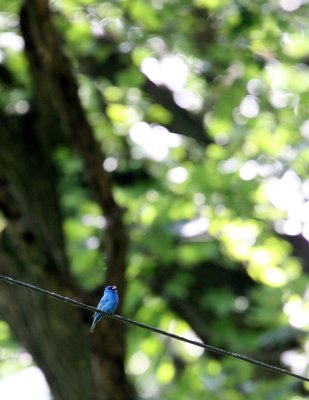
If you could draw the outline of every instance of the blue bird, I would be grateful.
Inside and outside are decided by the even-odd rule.
[[[116,286],[107,286],[104,291],[104,293],[100,301],[97,306],[98,309],[107,313],[108,313],[112,314],[115,310],[117,306],[118,302],[118,295]],[[97,312],[95,312],[93,316],[93,321],[90,330],[91,334],[94,331],[95,327],[98,322],[103,316],[103,315]]]

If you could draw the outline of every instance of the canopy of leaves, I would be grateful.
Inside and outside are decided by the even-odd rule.
[[[309,66],[309,5],[299,0],[264,1],[206,0],[118,0],[114,1],[78,0],[53,0],[50,4],[55,24],[71,62],[78,82],[81,102],[105,157],[102,167],[113,179],[113,191],[117,203],[124,207],[130,242],[126,268],[127,290],[122,314],[140,321],[188,337],[198,337],[210,344],[243,354],[305,375],[309,362],[308,353],[309,305],[308,295],[309,185]],[[127,340],[126,371],[140,399],[206,399],[210,400],[305,399],[308,386],[290,378],[273,375],[237,360],[217,357],[185,344],[167,340],[137,328],[129,328]],[[107,267],[104,256],[106,229],[106,219],[89,189],[83,164],[62,134],[53,130],[49,132],[52,156],[57,169],[57,181],[66,247],[71,272],[82,292],[91,292],[102,285]],[[20,1],[0,1],[0,114],[14,118],[21,124],[24,116],[32,112],[34,95],[19,24]],[[18,366],[8,354],[20,354],[3,321],[0,326],[0,376],[13,372]],[[0,216],[0,228],[5,230],[6,220]],[[30,177],[31,185],[36,185],[35,177]]]

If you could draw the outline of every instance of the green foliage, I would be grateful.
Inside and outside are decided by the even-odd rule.
[[[31,365],[32,363],[32,359],[31,355],[27,353],[24,349],[19,347],[16,343],[11,337],[8,325],[4,321],[0,321],[0,379],[6,376],[17,372],[22,369]]]
[[[131,241],[126,274],[129,283],[123,313],[142,322],[186,336],[199,337],[209,343],[279,365],[283,353],[294,348],[307,355],[309,320],[306,249],[297,250],[290,238],[309,237],[308,200],[309,131],[308,112],[309,91],[308,48],[308,27],[309,7],[305,2],[291,13],[284,8],[291,2],[195,0],[156,1],[126,0],[115,2],[59,0],[51,2],[57,25],[78,76],[80,98],[96,136],[106,156],[103,166],[113,177],[116,200],[127,208],[126,217]],[[238,360],[213,357],[193,347],[165,339],[133,327],[128,335],[127,371],[141,398],[232,400],[284,399],[301,400],[305,389],[288,378],[270,376]],[[74,277],[84,290],[91,290],[102,285],[105,273],[104,246],[105,220],[90,192],[80,159],[63,143],[52,150],[59,175],[59,191],[68,256]],[[7,82],[2,72],[0,76],[1,113],[20,115],[28,112],[27,105],[31,98],[29,73],[21,49],[15,47],[14,40],[0,44],[1,64],[13,78]],[[20,2],[0,1],[2,31],[20,37],[15,23]],[[12,343],[4,326],[0,324],[0,340],[8,349]],[[206,145],[193,140],[202,125]],[[226,271],[239,273],[239,282],[225,278]],[[0,364],[0,375],[15,369],[7,364]],[[296,371],[295,359],[291,364]]]

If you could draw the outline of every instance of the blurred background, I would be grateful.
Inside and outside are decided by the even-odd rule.
[[[309,6],[306,0],[255,1],[239,0],[121,0],[109,1],[83,0],[0,0],[0,274],[4,274],[95,306],[106,284],[117,284],[121,300],[116,313],[159,328],[305,375],[309,364],[309,146]],[[309,385],[303,382],[146,331],[107,318],[99,323],[93,335],[89,335],[92,314],[28,290],[0,283],[0,399],[110,400],[127,399],[209,400],[308,399]]]

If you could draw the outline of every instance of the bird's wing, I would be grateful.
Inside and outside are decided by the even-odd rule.
[[[108,301],[109,299],[110,298],[106,297],[103,296],[98,304],[96,308],[100,309],[101,311],[102,309]],[[93,316],[95,316],[97,313],[98,312],[94,312]]]
[[[109,297],[105,296],[107,297],[103,297],[99,303],[97,308],[102,309],[106,304],[109,300]]]

